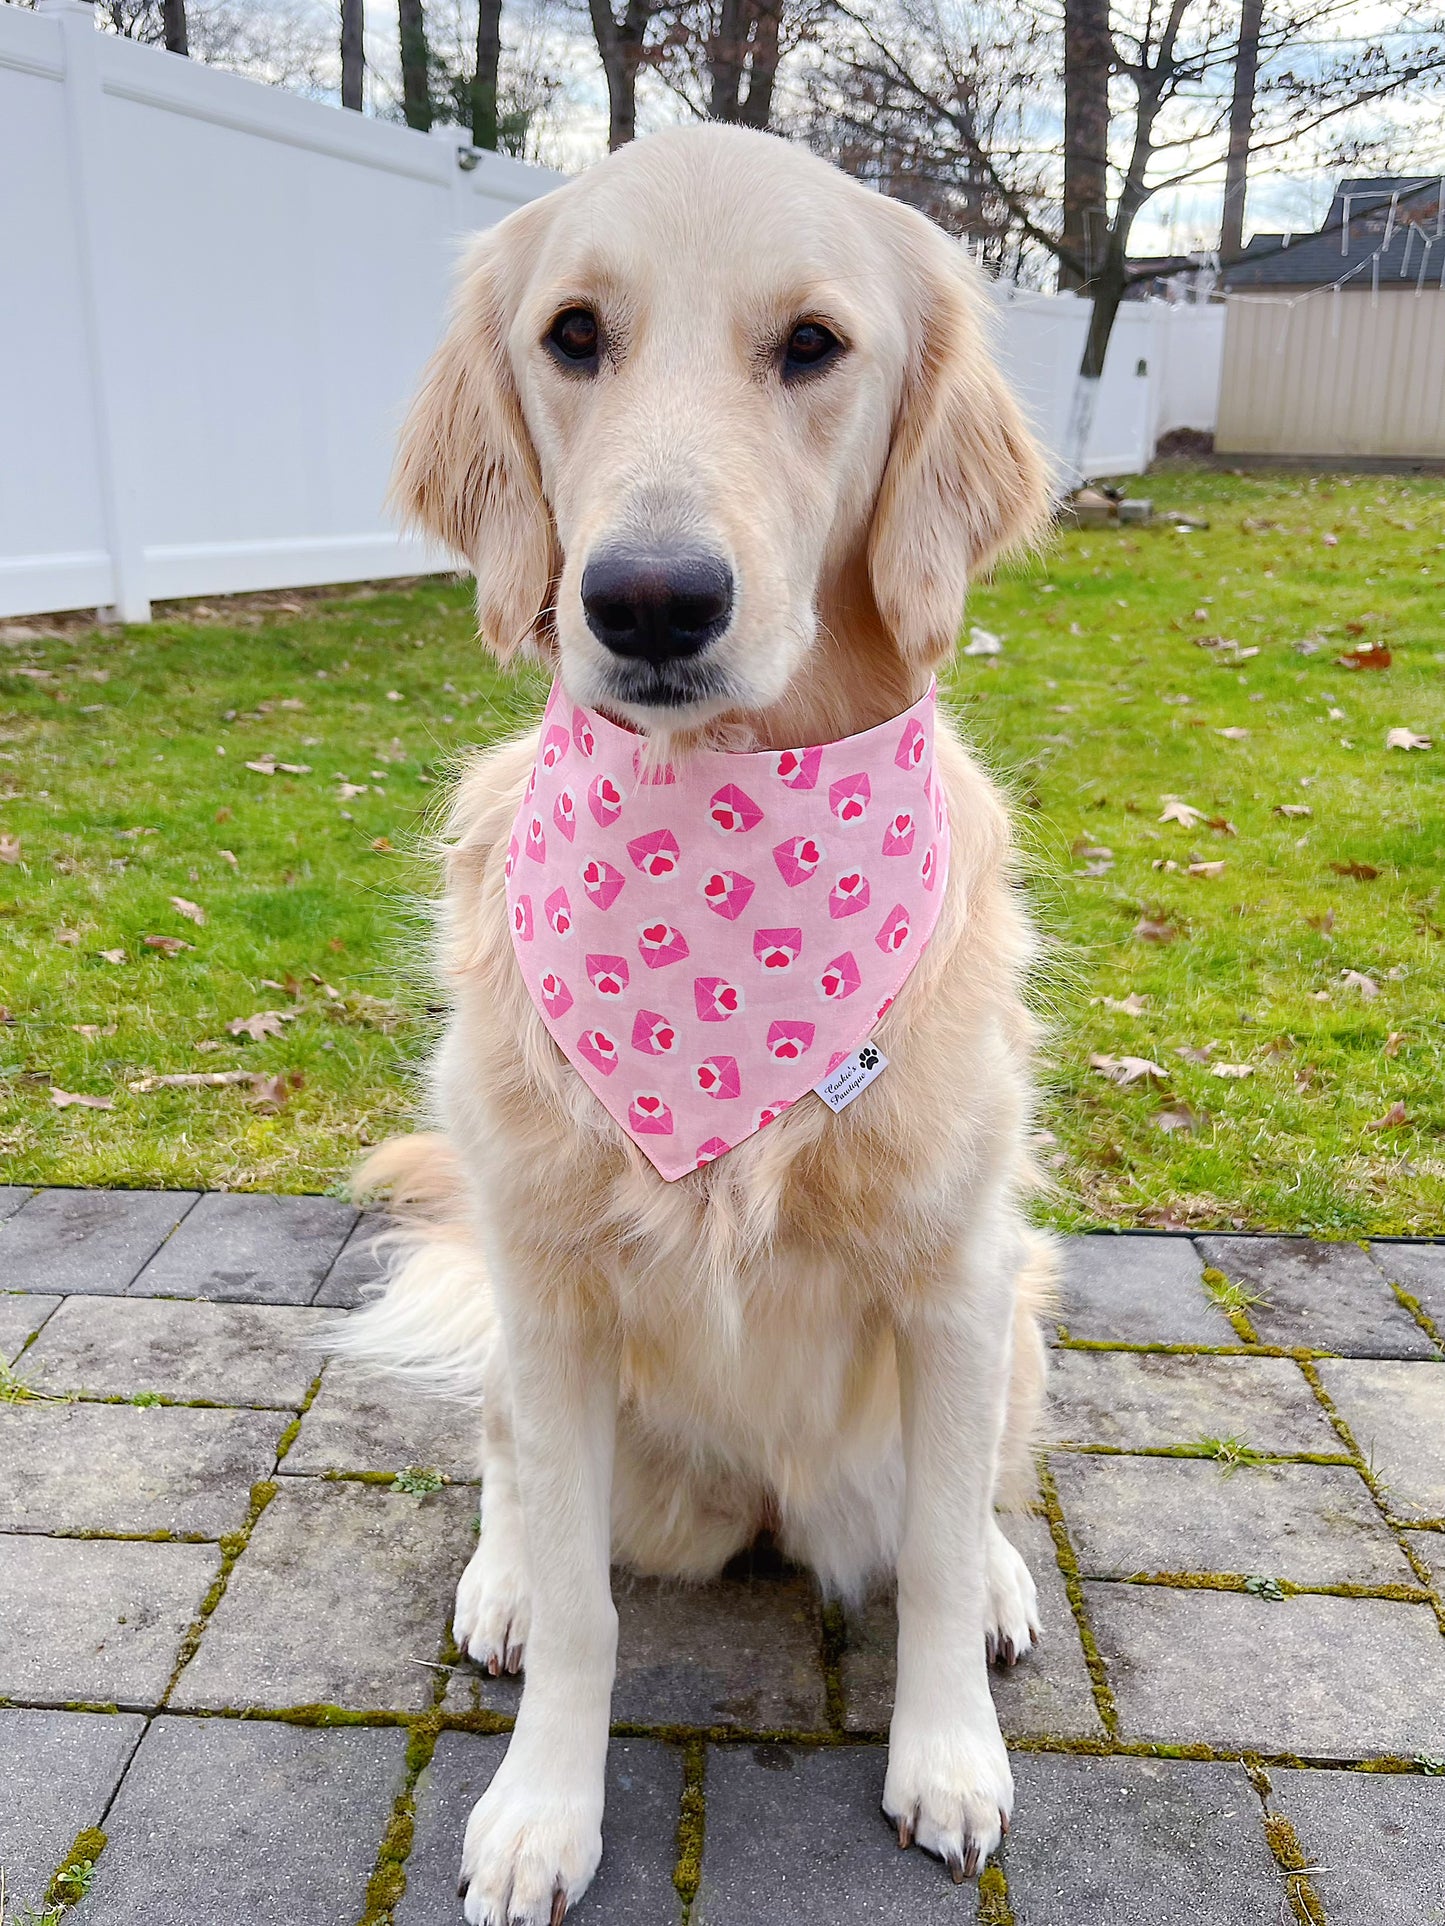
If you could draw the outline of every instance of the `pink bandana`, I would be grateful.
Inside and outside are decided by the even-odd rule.
[[[934,760],[936,684],[904,716],[823,747],[738,754],[697,750],[682,765],[641,773],[640,738],[595,712],[575,706],[558,680],[549,695],[535,766],[513,829],[505,867],[515,952],[529,993],[565,1057],[666,1180],[673,1180],[734,1148],[847,1063],[905,982],[935,928],[948,867],[949,825]],[[880,1060],[864,1051],[864,1082]]]

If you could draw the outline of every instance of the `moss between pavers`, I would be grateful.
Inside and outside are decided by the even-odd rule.
[[[99,1828],[85,1828],[78,1833],[63,1864],[52,1877],[46,1889],[45,1904],[49,1907],[75,1907],[88,1891],[96,1865],[107,1844],[107,1834]]]
[[[1259,1297],[1248,1292],[1217,1267],[1209,1266],[1202,1271],[1202,1280],[1212,1299],[1227,1317],[1239,1336],[1250,1346],[1258,1346],[1258,1335],[1247,1314],[1247,1306],[1263,1302]]]
[[[844,1609],[836,1600],[823,1604],[821,1615],[821,1654],[828,1724],[832,1730],[842,1732],[846,1718],[846,1704],[842,1664],[847,1645],[847,1624]]]
[[[1000,1866],[992,1862],[984,1867],[979,1877],[977,1918],[978,1926],[1016,1926],[1009,1900],[1006,1878]]]
[[[222,1555],[219,1570],[198,1611],[182,1640],[173,1669],[161,1699],[163,1705],[167,1702],[182,1671],[194,1656],[208,1621],[224,1596],[232,1570],[246,1547],[257,1522],[280,1488],[274,1481],[258,1481],[251,1489],[247,1516],[238,1532],[221,1536],[218,1542]]]
[[[692,1740],[683,1746],[683,1782],[677,1831],[677,1859],[673,1874],[673,1883],[683,1906],[686,1926],[700,1885],[705,1835],[705,1770],[706,1748],[700,1740]]]
[[[1294,1918],[1305,1926],[1327,1926],[1325,1911],[1308,1879],[1308,1866],[1292,1824],[1281,1815],[1267,1814],[1263,1823],[1266,1837],[1277,1862],[1286,1875],[1286,1893]]]
[[[1441,1348],[1445,1350],[1445,1335],[1415,1296],[1400,1285],[1390,1282],[1390,1287],[1399,1303],[1411,1316],[1420,1328]]]
[[[1055,1548],[1056,1558],[1064,1583],[1083,1651],[1099,1716],[1111,1739],[1117,1739],[1121,1727],[1103,1660],[1088,1618],[1077,1559],[1071,1543],[1054,1479],[1045,1456],[1041,1453],[1038,1460],[1038,1478],[1043,1507]]]
[[[1269,1582],[1282,1597],[1318,1596],[1371,1599],[1410,1603],[1433,1603],[1433,1594],[1425,1588],[1405,1585],[1370,1585],[1347,1582],[1312,1585],[1299,1583],[1282,1578],[1271,1578]],[[1255,1591],[1259,1581],[1254,1575],[1207,1572],[1147,1572],[1139,1571],[1109,1582],[1176,1589],[1247,1593]]]

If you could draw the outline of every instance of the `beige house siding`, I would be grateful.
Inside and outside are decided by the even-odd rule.
[[[1445,291],[1405,289],[1382,291],[1375,301],[1367,289],[1317,293],[1304,300],[1232,297],[1228,300],[1216,449],[1240,454],[1445,458]]]

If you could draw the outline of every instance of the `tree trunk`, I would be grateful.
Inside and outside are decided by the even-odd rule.
[[[622,22],[615,20],[609,0],[589,0],[589,10],[599,55],[603,65],[609,96],[609,149],[614,151],[635,138],[636,81],[647,25],[653,10],[650,0],[629,0]]]
[[[1221,256],[1226,262],[1242,253],[1248,162],[1252,129],[1263,0],[1242,0],[1240,27],[1231,106],[1220,248]]]
[[[432,124],[429,60],[423,0],[399,0],[400,57],[402,74],[404,116],[409,127],[428,132]]]
[[[364,51],[364,0],[341,0],[341,102],[344,109],[361,112],[363,107]]]
[[[163,0],[163,17],[164,43],[167,51],[184,56],[188,55],[188,35],[185,0]]]
[[[722,0],[716,34],[710,37],[706,50],[711,82],[708,117],[717,121],[734,121],[737,117],[746,51],[749,9],[746,0]]]
[[[498,82],[500,55],[501,0],[479,0],[475,69],[472,88],[472,140],[476,147],[495,151],[498,145]]]
[[[1109,339],[1125,290],[1126,261],[1124,247],[1116,239],[1111,242],[1090,289],[1092,304],[1090,323],[1076,381],[1064,452],[1067,472],[1065,478],[1066,486],[1076,487],[1088,478],[1087,457]]]
[[[741,124],[761,130],[768,128],[780,49],[780,32],[782,0],[757,0],[748,68],[748,91],[737,113]]]
[[[1100,263],[1105,246],[1108,200],[1107,160],[1109,123],[1108,89],[1112,58],[1108,0],[1064,0],[1064,170],[1061,245],[1065,255],[1075,257],[1078,269],[1067,259],[1060,259],[1059,285],[1062,289],[1087,287]]]

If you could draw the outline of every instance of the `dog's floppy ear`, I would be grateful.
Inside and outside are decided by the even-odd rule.
[[[559,563],[555,531],[507,354],[503,290],[505,255],[503,243],[494,231],[476,244],[469,255],[444,339],[432,359],[404,424],[391,492],[404,517],[466,559],[475,574],[479,623],[483,639],[504,663],[523,644],[536,639],[547,625]]]
[[[950,654],[957,639],[968,582],[1003,551],[1025,544],[1043,531],[1048,509],[1046,476],[1039,450],[989,350],[980,316],[984,298],[960,249],[934,230],[914,239],[915,273],[921,272],[921,308],[900,410],[869,533],[868,560],[875,599],[903,654],[934,659]]]

